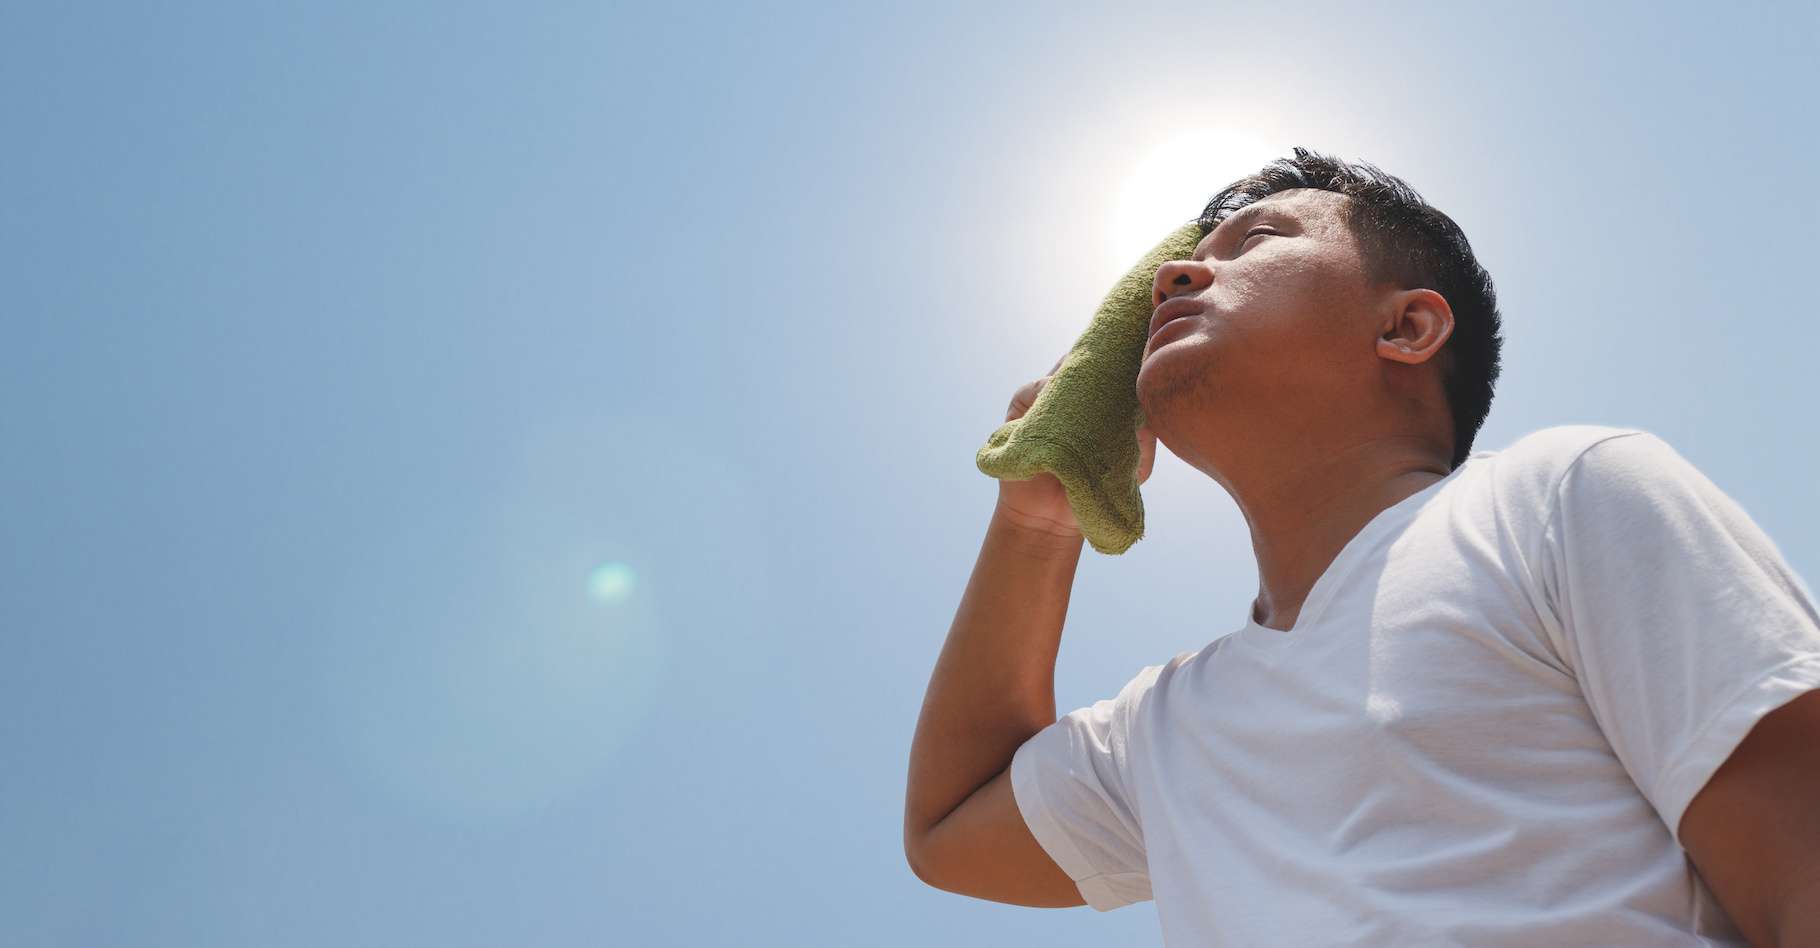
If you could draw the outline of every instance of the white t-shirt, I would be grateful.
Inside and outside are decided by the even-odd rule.
[[[1348,543],[1311,589],[1293,630],[1277,631],[1252,621],[1200,649],[1140,671],[1116,696],[1069,713],[1022,744],[1010,764],[1015,800],[1034,836],[1099,912],[1153,898],[1168,946],[1746,945],[1678,843],[1685,807],[1761,716],[1820,684],[1820,616],[1813,595],[1747,513],[1655,434],[1635,429],[1565,424],[1532,432],[1502,451],[1478,451],[1442,480],[1379,513]]]

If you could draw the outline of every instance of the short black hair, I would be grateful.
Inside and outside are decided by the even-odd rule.
[[[1428,204],[1410,185],[1367,162],[1350,163],[1296,146],[1293,158],[1276,158],[1258,172],[1240,179],[1213,196],[1198,220],[1205,236],[1228,215],[1271,194],[1297,188],[1316,188],[1350,196],[1343,217],[1359,245],[1368,284],[1433,289],[1445,297],[1454,316],[1454,329],[1437,358],[1454,425],[1452,468],[1457,468],[1471,452],[1474,439],[1488,413],[1501,367],[1501,325],[1492,278],[1478,262],[1463,231],[1450,217]]]

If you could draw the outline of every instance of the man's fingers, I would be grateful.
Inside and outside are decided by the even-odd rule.
[[[1016,390],[1008,408],[1007,421],[1017,419],[1027,412],[1029,408],[1033,406],[1035,398],[1048,379],[1044,378],[1025,383]]]

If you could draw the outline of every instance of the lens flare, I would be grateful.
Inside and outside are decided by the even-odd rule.
[[[590,594],[599,602],[609,605],[621,604],[632,593],[635,581],[635,575],[631,567],[626,564],[617,562],[608,562],[597,567],[590,573],[587,581]]]
[[[582,410],[543,416],[519,431],[516,443],[489,478],[486,504],[417,509],[375,531],[328,621],[339,630],[337,650],[323,652],[322,693],[362,776],[413,812],[458,825],[495,823],[600,800],[611,785],[651,779],[642,760],[623,751],[664,731],[666,703],[677,699],[673,659],[686,617],[709,607],[737,611],[739,598],[771,587],[755,495],[722,473],[739,467],[738,458],[680,435],[675,421]],[[718,590],[711,606],[684,599],[703,587]],[[701,582],[702,577],[740,576],[740,586]],[[716,543],[704,546],[690,539],[712,533]],[[662,453],[662,466],[643,462]]]

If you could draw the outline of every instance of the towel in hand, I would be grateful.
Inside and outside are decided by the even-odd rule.
[[[1145,421],[1135,390],[1154,306],[1155,273],[1165,261],[1189,258],[1204,234],[1198,220],[1183,224],[1145,255],[1108,293],[1088,326],[1025,413],[995,430],[975,457],[979,470],[998,479],[1023,480],[1049,471],[1062,483],[1084,537],[1101,554],[1121,554],[1144,535],[1143,507],[1137,477],[1140,458],[1137,431]]]

